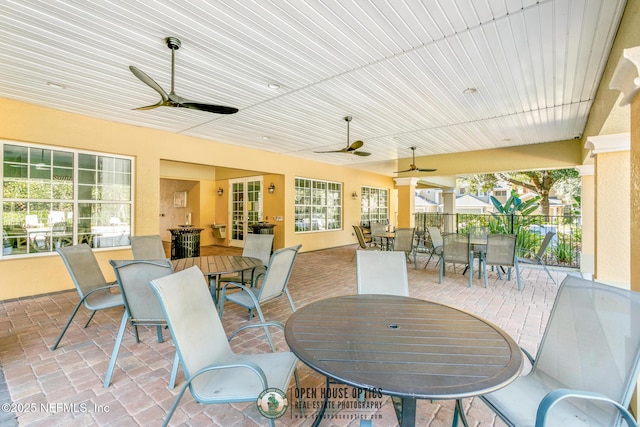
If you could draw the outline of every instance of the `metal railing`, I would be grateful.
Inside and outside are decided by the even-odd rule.
[[[554,216],[534,215],[470,214],[427,213],[415,213],[415,220],[416,234],[421,235],[425,234],[426,227],[433,226],[439,227],[442,233],[467,233],[471,226],[488,226],[492,233],[516,234],[518,238],[517,255],[521,257],[532,257],[538,250],[547,232],[552,230],[555,234],[542,258],[547,265],[580,268],[581,232],[581,216]]]

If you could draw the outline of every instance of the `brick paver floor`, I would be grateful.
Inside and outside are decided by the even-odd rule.
[[[87,329],[83,328],[89,313],[82,307],[56,351],[49,350],[79,298],[74,290],[47,295],[0,302],[0,425],[41,426],[149,426],[161,424],[184,379],[182,372],[178,373],[178,386],[172,390],[167,387],[174,354],[172,342],[168,331],[164,331],[165,341],[158,344],[154,328],[140,328],[141,343],[136,343],[131,327],[125,334],[110,387],[104,388],[102,384],[123,312],[121,307],[98,312]],[[460,265],[455,273],[449,265],[442,284],[438,284],[438,271],[434,261],[425,269],[425,259],[419,259],[418,270],[408,263],[410,296],[444,303],[466,310],[487,319],[502,328],[527,350],[535,352],[542,335],[557,289],[543,270],[529,267],[521,269],[523,290],[518,292],[515,280],[500,280],[496,272],[491,272],[488,289],[475,275],[473,287],[469,288]],[[299,254],[288,286],[297,308],[326,297],[356,293],[355,262],[352,258],[356,245]],[[267,420],[260,415],[254,403],[198,405],[187,391],[171,421],[171,426],[246,426],[267,425]],[[361,419],[372,419],[374,426],[397,426],[391,398],[368,397],[363,404],[351,396],[351,388],[346,398],[333,399],[321,426],[357,426]],[[298,369],[302,387],[309,395],[302,401],[307,408],[302,417],[297,410],[291,410],[275,422],[280,426],[311,426],[325,378],[301,363]],[[451,426],[453,402],[419,400],[417,406],[417,426]],[[471,426],[505,426],[478,398],[464,400],[465,411]],[[257,328],[234,339],[231,344],[236,352],[260,352],[269,350],[262,332]],[[229,303],[225,307],[223,323],[228,333],[249,322],[246,310]],[[266,319],[285,323],[291,312],[287,300],[282,298],[263,306]],[[279,330],[273,334],[277,349],[287,349],[283,334]],[[222,252],[233,253],[233,248],[203,248],[203,254]],[[292,381],[289,393],[290,410],[297,402]],[[565,277],[566,271],[551,270],[558,283]]]

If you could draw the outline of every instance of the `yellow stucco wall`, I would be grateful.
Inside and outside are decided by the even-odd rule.
[[[218,184],[210,174],[211,166],[258,171],[280,177],[277,194],[267,196],[270,214],[290,218],[294,217],[293,194],[295,176],[335,181],[344,183],[344,229],[332,232],[295,234],[293,221],[283,221],[279,227],[278,243],[284,246],[302,244],[305,251],[338,246],[354,243],[351,225],[360,222],[360,201],[348,196],[363,185],[393,189],[395,184],[390,177],[299,159],[294,159],[278,154],[238,147],[170,133],[95,119],[6,99],[0,99],[0,139],[133,156],[135,161],[134,206],[133,233],[138,235],[159,233],[159,182],[161,177],[202,180],[206,176],[210,181],[200,184],[197,193],[192,194],[205,208],[191,219],[195,226],[208,227],[213,217],[218,220],[219,211],[213,205],[219,203],[216,190]],[[58,254],[44,254],[21,259],[0,260],[0,300],[72,288],[72,283]],[[131,252],[127,249],[113,250],[103,249],[95,252],[108,280],[114,277],[108,265],[108,259],[131,259]],[[392,198],[390,212],[398,210]]]

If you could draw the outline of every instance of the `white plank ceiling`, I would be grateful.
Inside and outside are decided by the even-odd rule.
[[[334,164],[366,169],[393,176],[397,158],[411,157],[410,146],[416,146],[417,157],[570,139],[581,135],[625,6],[625,0],[319,0],[143,0],[133,1],[111,0],[78,1],[0,0],[0,96],[98,118],[182,134]],[[159,102],[159,95],[135,77],[127,68],[134,64],[170,92],[171,52],[164,41],[167,36],[179,37],[183,45],[176,53],[175,93],[190,100],[239,108],[238,114],[222,115],[182,108],[131,109]],[[341,149],[347,145],[346,115],[352,116],[349,141],[363,140],[368,157],[343,154],[318,154],[313,151]],[[476,93],[462,93],[467,88],[476,88]]]

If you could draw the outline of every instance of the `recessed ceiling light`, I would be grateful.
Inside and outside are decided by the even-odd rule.
[[[471,87],[463,90],[463,94],[472,94],[477,92],[477,89],[472,87]]]
[[[281,86],[279,84],[275,83],[269,83],[268,85],[268,89],[269,88],[273,90],[277,90],[280,89]]]
[[[264,140],[268,140],[271,139],[267,136],[262,136],[261,139]]]
[[[65,85],[53,82],[49,81],[51,82],[47,82],[47,85],[53,88],[60,89],[66,89],[66,87]]]

